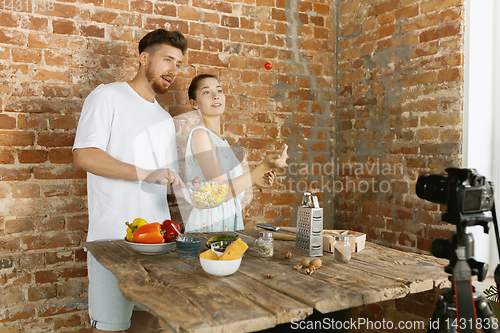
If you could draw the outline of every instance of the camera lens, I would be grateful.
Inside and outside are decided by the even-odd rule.
[[[436,203],[443,204],[447,204],[447,176],[437,175],[433,175],[425,174],[420,176],[416,184],[416,193],[419,198],[427,200]]]

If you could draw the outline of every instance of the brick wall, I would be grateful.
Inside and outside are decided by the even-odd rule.
[[[159,27],[181,31],[188,38],[189,48],[182,71],[169,92],[158,99],[173,116],[179,116],[179,136],[182,140],[183,123],[182,114],[190,109],[187,105],[187,87],[192,76],[208,71],[220,77],[227,95],[228,111],[224,120],[224,133],[231,143],[246,149],[250,163],[259,161],[265,152],[277,150],[285,142],[289,143],[291,163],[309,163],[326,161],[333,149],[333,118],[335,46],[333,3],[326,1],[307,2],[276,0],[221,1],[183,0],[154,2],[148,1],[112,1],[95,0],[53,2],[33,13],[32,3],[28,2],[29,8],[0,8],[0,170],[1,213],[0,224],[0,333],[22,332],[75,331],[88,328],[86,291],[87,287],[85,256],[82,249],[86,233],[86,174],[73,168],[71,150],[79,114],[85,97],[99,84],[131,79],[136,70],[137,43],[144,34]],[[307,174],[280,178],[278,190],[256,191],[251,205],[246,212],[247,225],[263,220],[287,226],[301,194],[296,193],[296,185],[309,186]],[[327,195],[322,198],[331,211],[332,198]],[[272,71],[264,69],[265,62],[273,63]]]
[[[251,163],[259,161],[265,152],[278,149],[285,142],[290,146],[288,175],[281,174],[274,190],[254,191],[254,199],[244,215],[247,226],[262,221],[283,225],[293,222],[301,192],[308,190],[317,193],[325,210],[325,228],[350,227],[367,232],[370,239],[413,251],[428,251],[430,239],[451,229],[438,223],[438,206],[424,203],[409,192],[422,169],[437,172],[450,165],[459,165],[460,154],[463,66],[463,1],[367,1],[232,0],[228,1],[185,0],[166,1],[126,0],[57,1],[35,8],[30,0],[19,7],[0,9],[0,332],[71,332],[88,328],[86,266],[83,245],[86,234],[86,174],[73,168],[71,150],[79,114],[85,98],[98,84],[131,79],[136,69],[137,43],[144,34],[159,27],[181,31],[189,39],[189,48],[182,71],[169,92],[159,98],[165,109],[178,118],[178,132],[181,145],[186,123],[181,116],[188,110],[186,89],[190,78],[202,72],[210,72],[220,77],[227,95],[228,107],[223,130],[230,143],[244,148]],[[372,176],[348,170],[338,175],[333,171],[337,163],[377,161],[402,168],[401,173]],[[335,191],[336,181],[345,182],[348,175],[360,180],[388,181],[392,187],[388,194]],[[270,71],[263,67],[268,61],[274,65]]]
[[[335,151],[337,165],[336,186],[345,188],[335,198],[335,223],[342,228],[350,228],[367,233],[368,238],[384,245],[404,250],[419,252],[429,251],[432,240],[437,237],[448,237],[455,226],[439,221],[442,207],[420,199],[415,194],[415,182],[422,173],[443,173],[446,167],[461,167],[464,64],[464,0],[431,1],[407,0],[385,1],[338,1],[337,97]]]

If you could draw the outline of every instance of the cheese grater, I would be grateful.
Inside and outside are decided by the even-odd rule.
[[[323,256],[323,208],[302,207],[298,207],[296,240],[295,247],[297,251],[308,255],[309,256]]]

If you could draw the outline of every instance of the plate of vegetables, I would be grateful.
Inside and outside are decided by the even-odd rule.
[[[168,253],[176,247],[176,243],[177,233],[174,229],[173,223],[180,231],[180,226],[176,223],[168,219],[161,224],[158,222],[149,223],[143,219],[137,218],[131,223],[126,222],[127,228],[127,233],[125,240],[126,245],[132,249],[142,254],[149,255],[154,255]]]

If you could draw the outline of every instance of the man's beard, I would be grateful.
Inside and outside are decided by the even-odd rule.
[[[146,75],[147,79],[151,86],[153,90],[156,94],[163,94],[167,92],[169,88],[162,84],[163,79],[160,77],[156,78],[150,66],[148,67],[150,68],[146,68]]]

